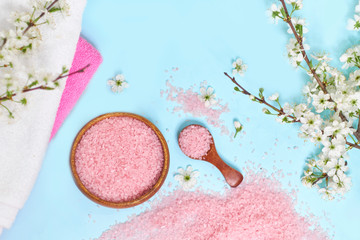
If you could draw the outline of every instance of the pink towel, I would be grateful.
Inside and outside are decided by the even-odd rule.
[[[75,71],[82,68],[88,64],[91,65],[82,73],[76,74],[71,76],[67,79],[65,88],[63,92],[57,113],[54,125],[52,131],[50,139],[54,136],[80,97],[82,93],[85,89],[88,83],[98,68],[102,61],[102,58],[99,52],[89,43],[84,39],[80,37],[77,46],[73,62],[70,71],[71,72]]]

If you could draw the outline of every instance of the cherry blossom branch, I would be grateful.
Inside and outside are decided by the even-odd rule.
[[[328,94],[328,92],[325,85],[320,79],[312,65],[307,55],[303,45],[303,40],[302,36],[299,36],[291,20],[291,17],[288,12],[285,1],[283,0],[279,0],[281,3],[283,7],[286,16],[283,20],[288,24],[292,31],[296,39],[300,46],[300,50],[302,54],[304,59],[308,66],[312,75],[316,80],[322,90],[325,94]],[[340,112],[339,115],[342,120],[342,121],[346,122],[348,121],[346,117],[344,116],[342,112]],[[330,97],[329,101],[333,102],[335,103],[333,99]],[[336,106],[335,106],[334,110],[337,111]],[[359,136],[360,138],[360,133]]]
[[[27,23],[28,25],[26,29],[22,32],[22,35],[25,35],[32,27],[36,26],[36,22],[42,18],[45,14],[45,12],[43,12],[34,20],[30,19],[28,23]],[[52,10],[50,9],[60,0],[55,0],[45,9],[48,11]],[[5,38],[4,37],[3,42],[0,47],[0,51],[4,47],[7,42],[7,38]]]
[[[52,82],[55,83],[61,79],[76,74],[84,72],[90,65],[91,64],[89,64],[84,67],[74,72],[69,73],[64,75],[63,73],[53,80]],[[27,86],[23,88],[22,93],[30,92],[36,90],[50,90],[54,89],[50,87],[45,85],[40,85],[42,86],[39,86],[31,88],[27,88]],[[14,93],[4,97],[0,97],[0,103],[3,101],[12,100],[12,98],[16,96],[16,93]]]
[[[281,4],[282,3],[286,16],[284,19],[284,21],[288,24],[292,31],[296,39],[300,46],[300,49],[304,59],[306,62],[313,76],[316,80],[323,92],[327,94],[328,93],[326,88],[324,84],[320,79],[316,73],[315,69],[312,66],[304,48],[303,44],[303,40],[301,36],[299,36],[291,20],[291,18],[289,14],[284,0],[280,0]]]
[[[234,84],[238,86],[241,90],[240,92],[244,94],[244,95],[253,96],[256,101],[262,104],[264,104],[266,105],[278,113],[278,116],[283,115],[285,115],[293,119],[291,122],[300,122],[298,119],[297,121],[295,117],[290,115],[286,115],[282,108],[278,108],[270,104],[266,101],[264,97],[262,98],[257,97],[252,94],[248,91],[236,81],[235,77],[231,77],[228,73],[224,72],[225,76],[227,76]],[[350,146],[351,148],[355,148],[360,149],[360,145],[356,144],[346,141],[346,144]],[[324,178],[323,176],[321,179]],[[356,137],[355,133],[354,134]],[[319,178],[318,180],[320,180]],[[360,126],[360,123],[359,124]]]
[[[43,12],[33,21],[31,18],[28,24],[28,27],[23,31],[23,35],[27,34],[26,33],[31,27],[36,26],[36,22],[40,19],[45,15],[45,12]],[[47,11],[51,11],[49,10],[60,0],[55,0],[46,8]]]
[[[255,96],[249,92],[236,81],[235,77],[231,77],[228,73],[224,72],[225,76],[226,76],[243,91],[239,91],[242,93],[249,96],[253,96],[255,100],[262,104],[264,104],[272,109],[278,113],[278,116],[285,115],[293,119],[291,122],[299,122],[299,120],[295,120],[297,119],[295,117],[290,115],[286,115],[286,114],[282,108],[278,108],[270,104],[266,101],[264,97],[260,98],[259,98]]]

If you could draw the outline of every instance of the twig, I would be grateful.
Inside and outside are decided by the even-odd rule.
[[[354,144],[350,142],[346,141],[346,144],[354,148],[360,149],[360,146],[356,144]]]
[[[322,179],[326,178],[329,176],[325,173],[323,173],[321,177],[320,177],[315,181],[311,184],[314,185],[319,181]]]
[[[7,38],[4,38],[3,41],[2,45],[0,46],[0,50],[2,50],[2,49],[5,45],[7,42]]]
[[[64,75],[60,74],[57,78],[52,81],[54,83],[58,81],[63,78],[68,77],[75,74],[80,73],[86,71],[84,70],[90,66],[90,64],[89,64],[84,67],[74,72],[72,72],[68,74]],[[49,87],[45,85],[42,85],[37,87],[31,88],[25,88],[21,91],[24,93],[36,90],[48,90],[49,88]],[[15,95],[16,97],[16,93],[15,93],[10,96],[2,97],[0,98],[0,102],[8,100],[11,100]]]
[[[231,77],[228,73],[224,72],[225,76],[226,76],[235,84],[242,90],[241,92],[246,95],[250,95],[254,96],[255,99],[259,102],[266,105],[278,113],[279,117],[281,115],[285,115],[289,117],[294,120],[291,122],[300,122],[294,116],[288,115],[284,112],[282,108],[277,108],[274,106],[268,103],[265,99],[266,98],[259,98],[253,95],[240,85],[235,79],[235,77]]]

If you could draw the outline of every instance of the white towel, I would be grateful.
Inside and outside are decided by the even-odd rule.
[[[0,236],[3,228],[10,228],[14,220],[19,209],[21,209],[26,201],[37,178],[48,143],[51,131],[55,118],[61,95],[65,85],[66,79],[61,79],[61,88],[51,91],[34,91],[28,95],[28,105],[23,109],[19,105],[19,110],[15,112],[15,123],[8,124],[5,116],[0,116]],[[42,33],[42,43],[31,58],[34,66],[50,72],[56,73],[60,72],[63,65],[70,67],[72,62],[81,28],[82,13],[87,0],[67,0],[70,6],[70,16],[63,16],[57,13],[56,22],[56,29],[49,27]],[[30,1],[18,0],[0,0],[0,30],[6,30],[9,26],[6,20],[12,11],[25,11],[29,9],[30,5]]]

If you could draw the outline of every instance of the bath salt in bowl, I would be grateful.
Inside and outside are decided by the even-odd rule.
[[[178,142],[179,140],[179,145],[182,151],[188,156],[195,159],[199,159],[206,155],[210,149],[210,145],[214,142],[213,141],[212,137],[208,130],[204,127],[199,125],[190,125],[180,132]]]
[[[83,127],[78,134],[75,139],[71,150],[70,163],[75,182],[81,191],[90,199],[95,202],[104,206],[116,208],[125,208],[137,205],[147,200],[159,190],[165,179],[168,172],[169,164],[169,152],[167,144],[161,132],[149,121],[141,116],[129,113],[109,113],[98,117],[92,120]]]

